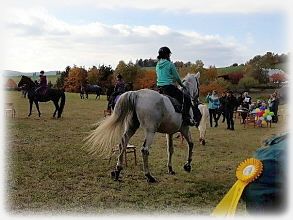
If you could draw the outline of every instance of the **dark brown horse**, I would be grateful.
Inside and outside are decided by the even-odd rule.
[[[62,114],[65,104],[65,94],[63,90],[55,89],[48,88],[45,94],[40,94],[36,92],[37,84],[30,79],[30,78],[26,76],[22,76],[20,82],[18,83],[18,87],[21,87],[25,85],[27,91],[27,95],[29,100],[30,108],[28,116],[31,116],[32,108],[33,103],[35,103],[37,109],[40,117],[41,115],[38,102],[44,102],[53,101],[53,102],[55,106],[55,110],[53,114],[53,117],[55,117],[58,111],[57,118],[60,118]],[[59,105],[59,102],[60,98],[61,100]]]

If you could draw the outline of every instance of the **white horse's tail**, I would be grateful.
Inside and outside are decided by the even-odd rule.
[[[119,100],[116,104],[113,112],[111,116],[107,118],[103,121],[101,123],[95,130],[91,132],[89,136],[85,138],[85,144],[83,148],[86,148],[87,151],[92,154],[96,154],[99,156],[106,156],[110,155],[112,149],[116,145],[121,141],[123,129],[124,129],[124,125],[130,123],[132,119],[133,113],[135,112],[136,92],[127,92],[120,96]]]

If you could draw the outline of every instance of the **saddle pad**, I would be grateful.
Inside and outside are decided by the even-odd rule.
[[[177,101],[178,100],[170,96],[163,94],[167,97],[168,97],[172,104],[175,110],[175,112],[180,113],[182,113],[182,105]]]

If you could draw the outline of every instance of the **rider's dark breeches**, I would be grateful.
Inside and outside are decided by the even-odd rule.
[[[160,86],[159,89],[162,90],[163,93],[172,97],[176,99],[181,105],[183,102],[183,110],[182,114],[185,115],[189,115],[189,111],[191,106],[191,102],[190,98],[175,86],[173,85],[167,85],[165,86]],[[183,97],[184,95],[184,99],[183,101]]]

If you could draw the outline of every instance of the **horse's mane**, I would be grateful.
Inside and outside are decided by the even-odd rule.
[[[23,78],[32,82],[34,81],[29,77],[24,75],[23,76],[22,74],[22,78]]]
[[[28,85],[32,85],[36,86],[35,82],[29,77],[24,75],[20,76],[22,77],[21,80],[23,80],[24,83]]]

